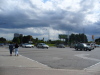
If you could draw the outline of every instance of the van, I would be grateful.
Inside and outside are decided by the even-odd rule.
[[[88,51],[86,50],[91,51],[93,48],[92,47],[84,43],[78,43],[75,47],[76,50],[80,50],[83,51],[81,50]]]

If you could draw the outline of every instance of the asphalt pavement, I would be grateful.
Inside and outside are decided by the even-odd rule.
[[[21,55],[17,56],[14,56],[14,52],[12,56],[10,56],[8,48],[2,47],[0,47],[0,75],[100,75],[100,66],[98,62],[97,66],[98,64],[98,67],[93,67],[92,65],[93,69],[88,68],[84,70],[76,70],[62,69],[53,69],[49,67],[46,65],[40,63],[34,60],[32,60],[28,58]]]

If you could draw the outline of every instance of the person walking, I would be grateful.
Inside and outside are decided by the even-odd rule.
[[[13,48],[13,44],[11,42],[9,46],[10,56],[12,56]]]
[[[15,56],[18,56],[19,54],[18,50],[19,52],[19,46],[16,42],[15,47]]]

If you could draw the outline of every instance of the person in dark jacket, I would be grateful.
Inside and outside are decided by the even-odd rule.
[[[9,46],[10,56],[12,56],[13,48],[13,44],[11,42]]]
[[[15,47],[15,56],[18,56],[19,54],[18,50],[19,52],[19,46],[16,42]]]

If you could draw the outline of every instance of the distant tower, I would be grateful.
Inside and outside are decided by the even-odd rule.
[[[19,37],[19,34],[18,33],[14,33],[14,37]]]

